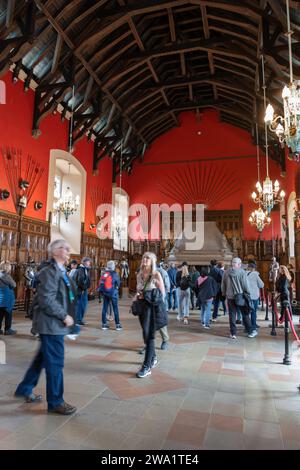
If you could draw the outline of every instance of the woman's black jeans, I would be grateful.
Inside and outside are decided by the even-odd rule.
[[[143,313],[139,317],[140,322],[143,332],[143,337],[146,348],[145,354],[144,365],[146,367],[151,367],[152,362],[155,356],[155,323],[154,308],[150,305],[144,302],[144,306]]]

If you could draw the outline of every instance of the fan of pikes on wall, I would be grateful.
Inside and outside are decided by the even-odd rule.
[[[111,196],[108,190],[106,190],[97,186],[92,186],[91,189],[91,200],[92,208],[94,216],[94,222],[90,224],[90,228],[95,228],[97,224],[97,223],[101,221],[100,217],[96,215],[98,206],[102,204],[110,204],[111,202]]]
[[[223,167],[217,166],[210,163],[201,163],[197,164],[190,164],[180,169],[173,175],[168,177],[167,184],[157,183],[157,187],[160,193],[174,201],[180,204],[204,204],[206,208],[212,209],[217,204],[223,201],[241,190],[241,186],[236,172]]]
[[[30,201],[39,182],[44,172],[44,168],[29,154],[25,157],[24,157],[21,149],[12,147],[1,147],[4,166],[12,197],[16,210],[22,212],[27,206]],[[40,204],[34,207],[37,209],[41,208],[42,203],[39,200],[35,202]]]

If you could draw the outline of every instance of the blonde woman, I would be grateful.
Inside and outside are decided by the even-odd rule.
[[[10,275],[11,271],[11,264],[8,262],[1,262],[0,265],[0,334],[3,334],[2,328],[3,318],[5,322],[4,331],[4,335],[12,335],[17,332],[11,328],[12,324],[12,313],[15,301],[14,289],[17,285]]]
[[[181,275],[180,286],[179,299],[181,316],[181,320],[183,315],[183,322],[184,324],[188,324],[189,312],[190,290],[191,285],[192,283],[191,278],[189,274],[188,268],[185,264],[182,268]]]
[[[157,365],[158,361],[155,352],[155,332],[158,326],[154,315],[154,310],[151,305],[145,299],[146,294],[155,289],[159,289],[163,299],[165,295],[165,290],[163,280],[161,275],[156,268],[156,254],[149,252],[145,252],[142,258],[140,269],[137,275],[137,290],[136,299],[145,301],[142,302],[142,313],[139,317],[140,322],[143,332],[144,343],[146,347],[144,361],[141,368],[136,374],[138,378],[143,378],[151,374],[151,369]],[[161,310],[165,308],[163,300],[157,308]]]

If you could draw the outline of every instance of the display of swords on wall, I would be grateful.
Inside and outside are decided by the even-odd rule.
[[[34,192],[44,172],[44,169],[38,161],[36,160],[29,154],[25,158],[23,155],[22,149],[13,147],[3,146],[1,150],[3,159],[4,167],[9,185],[13,201],[17,212],[21,214],[26,208],[31,199]]]

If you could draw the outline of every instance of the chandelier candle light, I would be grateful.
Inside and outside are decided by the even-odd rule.
[[[59,200],[54,203],[53,208],[53,214],[64,214],[66,223],[69,219],[69,216],[74,214],[78,211],[80,204],[80,199],[79,195],[73,196],[70,186],[67,186],[66,191],[61,196]],[[68,146],[69,153],[72,153],[72,143],[73,121],[74,110],[75,92],[75,88],[73,84],[72,95],[72,111],[70,119],[70,130]],[[68,163],[69,167],[68,175],[70,179],[70,171],[71,163]]]
[[[276,203],[283,202],[285,195],[285,193],[282,189],[279,193],[280,187],[279,183],[276,179],[273,185],[273,183],[269,176],[268,153],[268,144],[267,127],[267,123],[265,119],[265,144],[266,166],[266,176],[262,186],[259,180],[258,182],[257,180],[256,187],[258,194],[255,192],[252,193],[252,198],[254,202],[259,204],[259,206],[263,208],[269,214],[273,208]],[[264,106],[266,110],[266,91],[264,69],[264,58],[262,55],[262,70],[263,84]]]
[[[75,198],[74,198],[70,187],[68,186],[65,192],[62,196],[58,201],[54,203],[53,210],[54,214],[64,214],[65,218],[65,221],[68,222],[69,216],[72,215],[78,211],[80,204],[80,198],[78,194]],[[70,174],[70,166],[71,164],[69,162],[69,176]]]
[[[284,113],[284,117],[277,115],[274,116],[274,108],[270,103],[266,110],[265,117],[265,121],[271,131],[276,133],[280,143],[284,146],[284,142],[289,147],[292,153],[290,159],[297,161],[299,161],[300,146],[300,94],[299,81],[293,80],[293,72],[292,49],[291,37],[293,33],[290,25],[289,0],[286,0],[287,16],[287,28],[288,30],[286,34],[288,38],[289,61],[290,81],[289,86],[284,86],[282,93]]]
[[[112,218],[112,228],[115,232],[116,230],[117,235],[120,240],[120,246],[121,244],[121,233],[127,229],[127,218],[122,218],[120,210],[120,206],[122,189],[122,167],[123,161],[122,163],[123,149],[123,140],[122,138],[120,145],[120,180],[119,193],[120,197],[118,203],[118,207],[116,203],[115,206],[114,215]]]
[[[261,206],[261,202],[259,199],[259,207],[257,210],[253,211],[249,219],[250,224],[256,226],[257,231],[261,233],[265,226],[270,224],[271,220],[269,216],[267,211],[262,209]],[[257,162],[258,180],[256,184],[256,188],[260,187],[261,189],[260,178],[260,170],[259,153],[258,130],[258,126],[256,123],[256,140],[257,158]],[[256,193],[254,193],[251,195],[255,194],[254,199],[255,201],[256,197]]]

